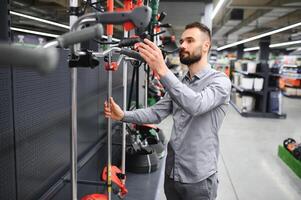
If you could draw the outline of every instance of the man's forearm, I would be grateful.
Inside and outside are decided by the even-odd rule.
[[[161,120],[159,116],[150,108],[145,108],[147,109],[140,109],[132,111],[126,111],[124,112],[124,116],[122,120],[123,122],[139,124],[147,124],[145,123],[154,124],[159,123]]]

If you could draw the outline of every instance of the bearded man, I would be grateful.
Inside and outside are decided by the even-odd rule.
[[[111,97],[110,103],[105,102],[104,110],[106,118],[110,117],[114,120],[119,120],[124,122],[140,124],[159,123],[171,113],[174,121],[170,140],[168,144],[168,152],[166,160],[164,189],[167,200],[214,200],[217,195],[218,178],[217,177],[217,167],[219,151],[219,140],[218,133],[226,114],[230,99],[231,82],[225,74],[212,69],[208,62],[208,56],[211,45],[211,34],[209,29],[203,24],[196,22],[186,25],[180,40],[180,50],[179,54],[181,63],[187,65],[189,69],[186,75],[179,80],[174,75],[168,68],[165,63],[160,49],[152,42],[146,39],[137,45],[140,54],[145,60],[151,69],[159,74],[161,82],[167,91],[165,97],[151,107],[123,112]]]

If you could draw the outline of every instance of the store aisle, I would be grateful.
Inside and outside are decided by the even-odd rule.
[[[287,119],[283,120],[255,118],[247,118],[241,117],[230,105],[228,113],[220,133],[221,152],[219,161],[219,177],[220,181],[217,200],[264,200],[268,199],[279,200],[297,200],[301,199],[301,180],[277,157],[277,147],[286,137],[292,137],[301,142],[301,100],[284,98],[284,110],[288,115]],[[169,135],[172,121],[171,116],[162,122],[161,126]],[[162,185],[161,197],[160,200],[165,200],[165,198]]]
[[[268,199],[279,200],[296,200],[301,199],[301,181],[277,156],[277,146],[282,143],[285,138],[290,137],[294,138],[298,141],[301,141],[301,100],[284,98],[284,110],[288,115],[287,119],[282,120],[255,118],[243,118],[235,111],[231,107],[220,132],[221,154],[219,166],[220,174],[220,184],[218,200],[233,200],[237,199],[242,200],[264,200]]]

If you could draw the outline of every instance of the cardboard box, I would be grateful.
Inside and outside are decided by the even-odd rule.
[[[254,78],[251,78],[241,77],[240,83],[240,87],[244,88],[242,89],[252,90],[253,88],[254,82]]]
[[[262,78],[255,78],[254,81],[254,90],[257,91],[261,91],[263,89],[264,79]]]

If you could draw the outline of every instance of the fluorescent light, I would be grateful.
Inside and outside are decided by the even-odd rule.
[[[297,22],[299,23],[294,24],[278,29],[265,33],[259,35],[246,39],[230,44],[217,48],[218,51],[220,51],[234,46],[248,42],[262,38],[268,36],[281,32],[291,29],[296,27],[301,26],[301,22]]]
[[[218,12],[225,1],[226,0],[219,0],[219,1],[213,11],[212,15],[211,16],[212,21],[213,20],[217,13]]]
[[[22,32],[27,33],[38,35],[50,37],[55,38],[59,36],[59,35],[52,34],[43,32],[35,31],[24,29],[12,27],[10,29],[14,31]]]
[[[69,26],[55,22],[43,19],[42,19],[35,17],[20,13],[14,11],[10,11],[10,14],[22,17],[33,20],[48,24],[53,25],[55,26],[64,28],[70,30],[70,26]],[[11,30],[19,31],[22,32],[31,33],[39,35],[47,36],[52,37],[58,37],[58,35],[51,34],[40,32],[28,30],[15,28],[11,27]],[[120,41],[119,39],[113,38],[112,37],[112,41]],[[103,38],[107,39],[107,36],[104,35]]]
[[[245,52],[251,51],[255,51],[260,49],[259,45],[258,47],[245,48],[244,51]]]
[[[301,48],[299,47],[289,47],[285,49],[288,51],[295,50],[300,50]]]
[[[296,41],[284,42],[282,43],[272,44],[271,43],[270,48],[280,47],[283,46],[287,46],[297,44],[301,44],[301,40]]]
[[[55,22],[39,18],[35,17],[20,13],[14,11],[10,11],[10,14],[13,15],[14,15],[22,17],[33,20],[48,24],[63,28],[70,30],[70,26],[69,26]]]
[[[279,43],[277,43],[269,45],[270,48],[274,48],[283,46],[287,46],[297,44],[301,44],[301,40],[297,40],[299,41],[294,41]],[[260,48],[258,45],[257,47],[253,47],[247,48],[244,49],[245,52],[249,51],[253,51],[261,49]],[[293,49],[296,49],[301,47],[293,47]]]

